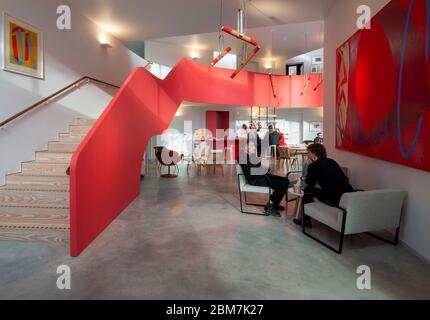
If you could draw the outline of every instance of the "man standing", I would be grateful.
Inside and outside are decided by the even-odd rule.
[[[323,138],[323,134],[324,133],[320,132],[316,135],[318,136],[314,139],[314,144],[322,144],[324,143]]]
[[[269,128],[269,145],[272,146],[276,146],[276,158],[279,159],[279,150],[281,137],[279,133],[274,129],[273,125],[270,125]]]

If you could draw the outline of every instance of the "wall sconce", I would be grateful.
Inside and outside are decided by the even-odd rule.
[[[192,53],[190,56],[193,61],[197,61],[195,60],[199,59],[199,57],[196,53]]]
[[[102,36],[99,38],[99,42],[101,46],[102,47],[108,49],[108,48],[112,48],[112,46],[109,42],[108,38],[106,36]]]

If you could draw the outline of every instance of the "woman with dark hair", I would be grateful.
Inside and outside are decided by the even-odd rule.
[[[333,205],[338,205],[343,194],[346,193],[355,191],[349,183],[348,179],[337,162],[331,159],[327,158],[326,148],[321,144],[313,144],[308,146],[308,158],[312,163],[309,165],[306,178],[306,182],[305,195],[303,199],[304,204],[313,202],[315,198]],[[294,223],[301,225],[302,221],[299,219],[295,219]]]

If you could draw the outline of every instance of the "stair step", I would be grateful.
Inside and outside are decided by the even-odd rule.
[[[70,228],[69,209],[60,209],[38,208],[7,207],[6,207],[0,207],[0,228],[16,228],[39,229],[56,229],[69,230]]]
[[[59,135],[59,142],[64,142],[68,143],[69,142],[76,143],[80,143],[85,137],[85,135],[81,134],[74,134],[66,133],[62,133],[60,134]]]
[[[75,152],[79,145],[79,143],[67,142],[50,142],[48,145],[48,151],[51,152],[59,152],[57,153],[64,152]]]
[[[6,176],[6,186],[1,188],[8,189],[36,190],[57,191],[69,191],[70,181],[69,176],[42,176],[40,175],[36,176],[20,174],[14,174]]]
[[[96,119],[84,118],[79,118],[75,120],[74,124],[77,125],[91,125],[89,126],[95,125],[93,124],[97,121]]]
[[[29,229],[7,228],[0,228],[0,241],[9,241],[32,242],[44,242],[56,244],[65,244],[69,243],[70,236],[70,232],[67,230],[49,230]]]
[[[93,125],[70,125],[69,128],[69,133],[72,134],[77,134],[86,135],[90,130],[92,126]]]
[[[33,175],[54,176],[67,176],[66,172],[69,166],[69,163],[51,163],[39,162],[35,161],[33,162],[28,162],[22,163],[22,174],[27,175]]]
[[[70,196],[69,192],[44,191],[22,190],[0,190],[0,211],[2,207],[16,207],[51,208],[69,208],[69,200]]]
[[[70,164],[73,153],[71,152],[65,152],[61,153],[55,152],[50,152],[44,151],[42,152],[36,152],[36,160],[37,162],[58,163],[65,163]]]

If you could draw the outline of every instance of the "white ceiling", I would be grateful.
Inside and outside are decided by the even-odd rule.
[[[246,33],[257,40],[262,47],[262,49],[257,56],[258,60],[269,62],[274,61],[284,61],[288,59],[307,52],[316,50],[323,47],[324,37],[324,25],[323,21],[315,21],[313,22],[299,23],[277,26],[254,28],[247,29]],[[213,33],[209,33],[193,35],[161,38],[155,40],[158,42],[168,43],[174,45],[184,46],[191,49],[210,51],[214,51],[218,49],[218,32]],[[224,39],[225,47],[230,46],[233,54],[237,54],[241,52],[241,47],[243,42],[238,40],[231,36],[224,34]]]
[[[135,41],[166,37],[179,36],[215,32],[219,31],[220,20],[220,8],[221,0],[68,0],[72,5],[115,36],[124,41]],[[323,20],[327,12],[336,0],[248,0],[246,7],[248,28],[282,25],[296,23]],[[236,27],[236,13],[240,6],[241,0],[223,0],[223,24]]]

